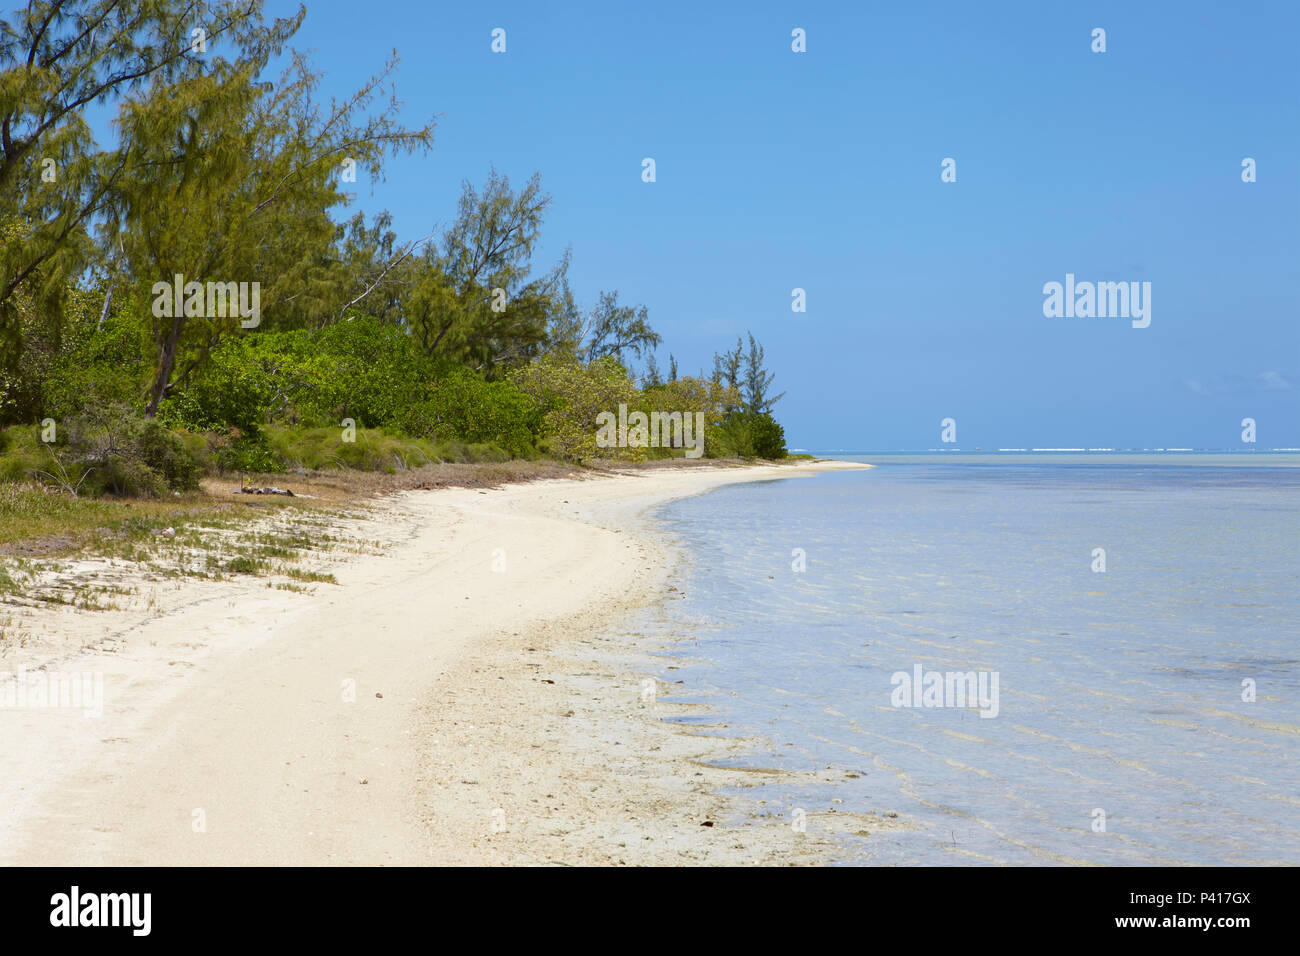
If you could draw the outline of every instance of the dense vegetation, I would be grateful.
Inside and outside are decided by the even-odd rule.
[[[683,455],[685,448],[599,447],[595,416],[618,410],[703,413],[707,457],[784,457],[785,449],[762,347],[753,337],[717,355],[707,375],[660,374],[648,311],[605,291],[584,315],[568,283],[569,257],[540,268],[532,260],[551,200],[535,175],[519,189],[492,170],[481,185],[465,184],[450,224],[440,235],[402,242],[386,212],[336,221],[355,175],[381,176],[387,156],[431,149],[434,126],[404,127],[395,100],[379,100],[397,64],[392,60],[352,96],[325,106],[312,98],[319,76],[288,44],[305,15],[267,22],[260,3],[243,0],[36,0],[0,24],[0,479],[34,479],[72,494],[154,495],[193,488],[206,472],[342,467],[392,470],[428,462],[545,456],[578,462]],[[96,143],[84,111],[115,108],[115,142]],[[232,284],[256,282],[259,292],[251,307]],[[230,302],[213,306],[212,283],[229,284]],[[276,58],[289,65],[276,79],[266,75]],[[159,292],[180,275],[183,295]]]

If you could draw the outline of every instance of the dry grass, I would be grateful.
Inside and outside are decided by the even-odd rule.
[[[198,491],[168,498],[146,499],[72,497],[33,482],[0,482],[0,603],[66,603],[90,609],[112,606],[113,595],[93,591],[86,582],[68,580],[59,571],[60,562],[75,558],[110,559],[139,565],[160,578],[191,577],[218,579],[247,573],[279,580],[270,586],[296,590],[306,585],[335,583],[332,573],[294,566],[306,554],[349,549],[332,531],[348,510],[402,491],[456,487],[483,489],[536,480],[592,477],[608,474],[680,468],[743,466],[741,461],[662,459],[640,463],[619,462],[599,467],[583,467],[549,460],[431,464],[390,474],[370,471],[338,470],[207,478]],[[241,484],[292,490],[295,496],[239,494]]]

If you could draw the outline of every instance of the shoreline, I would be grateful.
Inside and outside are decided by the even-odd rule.
[[[795,464],[657,470],[473,489],[404,492],[342,522],[358,552],[332,567],[339,584],[319,586],[311,595],[269,589],[264,582],[139,582],[138,598],[152,587],[149,608],[107,611],[43,610],[32,618],[38,632],[0,658],[0,671],[58,661],[59,670],[104,675],[103,717],[85,719],[80,711],[0,708],[5,748],[0,765],[0,862],[11,865],[467,864],[776,863],[817,861],[833,850],[832,832],[898,828],[901,820],[809,813],[807,833],[795,834],[785,820],[745,817],[741,799],[715,793],[736,786],[738,774],[703,762],[744,746],[744,741],[694,735],[660,717],[691,707],[643,699],[643,672],[604,633],[667,594],[678,551],[644,515],[653,506],[739,481],[802,477],[864,465],[821,461]]]

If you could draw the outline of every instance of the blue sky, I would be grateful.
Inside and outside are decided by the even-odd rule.
[[[574,290],[587,308],[603,288],[649,307],[651,320],[686,373],[710,366],[712,353],[753,329],[788,396],[776,407],[792,447],[878,450],[937,447],[942,418],[957,419],[959,447],[1240,447],[1241,418],[1257,420],[1259,447],[1300,447],[1300,3],[1170,3],[582,3],[440,4],[402,0],[311,0],[296,46],[314,51],[328,97],[353,91],[395,47],[402,58],[396,87],[409,123],[439,117],[433,153],[391,161],[384,184],[358,184],[357,208],[392,210],[399,234],[416,239],[450,220],[463,178],[480,183],[492,164],[520,184],[535,170],[555,200],[536,263],[544,269],[572,245]],[[1070,273],[1082,280],[1151,282],[1151,327],[1136,330],[1123,318],[1045,318],[1042,287]],[[1256,159],[1258,182],[1241,182],[1242,158]],[[806,289],[807,313],[791,312],[791,289]],[[944,157],[957,160],[957,182],[939,181]],[[656,159],[657,183],[641,182],[642,158]],[[491,30],[506,29],[507,53],[491,52]],[[791,30],[806,30],[807,53],[791,52]],[[1091,52],[1093,28],[1106,29],[1106,53]],[[268,13],[288,14],[297,3],[269,0]]]

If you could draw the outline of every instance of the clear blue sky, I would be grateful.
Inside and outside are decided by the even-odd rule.
[[[403,59],[396,85],[409,123],[438,114],[436,145],[430,156],[392,161],[383,184],[359,184],[357,207],[392,210],[401,236],[415,239],[450,219],[462,179],[481,181],[491,164],[520,184],[535,170],[555,199],[537,264],[545,268],[571,244],[574,288],[585,308],[603,288],[645,305],[683,372],[695,372],[748,328],[761,339],[787,398],[776,407],[792,447],[915,450],[939,445],[940,419],[954,417],[961,449],[1031,446],[1240,447],[1241,418],[1257,419],[1260,447],[1300,447],[1300,3],[727,3],[553,3],[437,4],[414,0],[311,0],[298,42],[328,74],[321,93],[340,95],[357,88],[395,47]],[[1042,286],[1069,273],[1082,279],[1152,282],[1152,325],[1136,330],[1125,319],[1044,318]],[[807,290],[807,314],[790,312],[794,287]],[[656,159],[658,182],[641,182],[642,157]],[[944,157],[957,160],[957,183],[939,181]],[[1241,182],[1242,158],[1257,160],[1258,182]],[[489,50],[495,27],[507,30],[507,53]],[[807,53],[790,51],[795,26],[807,31]],[[1094,27],[1106,29],[1107,53],[1091,52]],[[288,13],[297,3],[269,0],[268,13]]]

